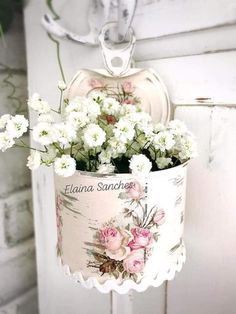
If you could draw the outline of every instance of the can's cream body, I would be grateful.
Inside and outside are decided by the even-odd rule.
[[[108,292],[113,289],[120,293],[126,293],[130,288],[139,291],[144,291],[149,285],[158,286],[166,280],[173,278],[176,271],[180,271],[185,260],[185,251],[183,239],[183,231],[186,185],[186,164],[169,169],[150,173],[145,179],[139,179],[130,174],[121,174],[105,176],[92,173],[77,171],[72,177],[66,178],[55,176],[58,243],[57,248],[58,256],[67,273],[87,288],[96,287],[102,292]]]

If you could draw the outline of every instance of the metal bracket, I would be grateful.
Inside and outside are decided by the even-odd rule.
[[[52,18],[49,14],[45,14],[42,18],[42,24],[49,33],[58,37],[70,40],[80,44],[93,46],[97,46],[99,44],[98,40],[98,36],[101,30],[103,25],[110,21],[114,21],[114,16],[117,16],[117,20],[118,26],[116,36],[116,41],[113,37],[113,41],[119,42],[123,41],[130,27],[136,10],[137,0],[90,0],[90,3],[88,17],[88,22],[90,30],[87,35],[81,35],[74,33],[60,25],[60,23]]]

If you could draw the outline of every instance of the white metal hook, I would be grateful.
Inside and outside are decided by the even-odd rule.
[[[118,40],[122,42],[125,38],[128,31],[131,26],[134,16],[137,4],[137,0],[119,0],[118,5]]]
[[[118,42],[123,41],[130,26],[132,22],[136,7],[137,0],[91,0],[89,10],[88,21],[90,29],[89,33],[86,35],[80,35],[73,32],[61,26],[59,22],[54,20],[49,14],[45,14],[42,18],[42,24],[47,31],[48,32],[58,37],[70,40],[80,44],[94,46],[98,45],[98,36],[101,29],[103,25],[109,21],[118,19]]]

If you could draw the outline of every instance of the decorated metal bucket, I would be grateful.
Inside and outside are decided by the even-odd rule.
[[[179,166],[160,171],[152,172],[146,178],[141,180],[131,174],[101,175],[94,173],[77,171],[75,175],[68,178],[55,176],[56,196],[57,228],[58,234],[57,252],[65,271],[84,286],[88,288],[96,287],[100,292],[107,292],[114,290],[120,293],[125,293],[132,289],[143,292],[149,286],[159,286],[165,281],[173,278],[176,271],[180,271],[185,260],[185,249],[183,239],[183,229],[185,202],[186,176],[186,163]]]

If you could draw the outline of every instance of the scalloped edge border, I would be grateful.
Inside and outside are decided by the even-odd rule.
[[[140,292],[144,292],[149,286],[155,287],[159,287],[164,281],[169,280],[167,281],[174,279],[176,272],[180,272],[186,260],[186,250],[184,244],[183,244],[175,261],[169,269],[168,272],[160,273],[153,279],[147,278],[144,277],[139,284],[138,284],[131,280],[126,280],[121,284],[117,284],[116,280],[112,279],[106,280],[103,284],[99,283],[96,277],[90,277],[86,279],[83,276],[81,272],[76,272],[72,273],[69,266],[62,264],[61,258],[58,258],[60,267],[64,270],[64,274],[72,278],[75,282],[80,284],[84,287],[88,289],[96,288],[99,292],[104,293],[108,293],[114,291],[120,294],[124,294],[128,293],[130,289]]]

